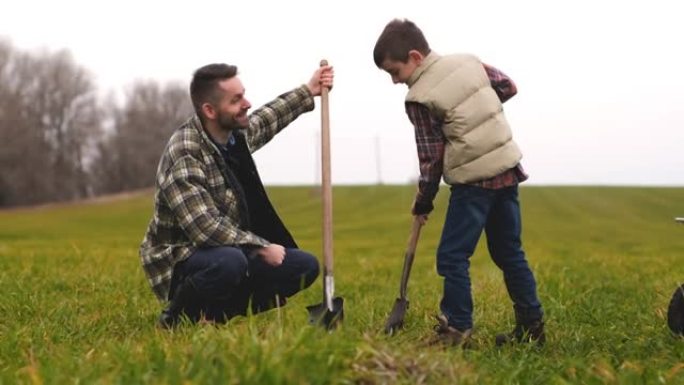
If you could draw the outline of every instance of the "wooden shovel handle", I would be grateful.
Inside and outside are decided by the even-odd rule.
[[[324,274],[331,277],[333,273],[333,261],[332,200],[331,167],[330,129],[329,122],[329,112],[328,87],[322,87],[321,92],[321,126],[322,186],[323,224],[323,240]],[[327,60],[321,60],[320,65],[322,67],[328,65]]]
[[[414,216],[410,235],[407,248],[405,255],[400,286],[400,298],[405,299],[406,297],[407,287],[408,281],[416,250],[422,224],[418,216]]]

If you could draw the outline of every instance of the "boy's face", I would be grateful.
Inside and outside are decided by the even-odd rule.
[[[405,84],[414,72],[420,65],[422,62],[423,56],[418,52],[413,50],[409,52],[408,61],[404,62],[387,58],[382,63],[381,68],[389,74],[394,84],[400,83]]]

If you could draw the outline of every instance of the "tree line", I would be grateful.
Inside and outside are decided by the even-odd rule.
[[[186,86],[175,83],[162,84],[155,81],[137,81],[128,86],[122,102],[111,96],[105,98],[97,88],[93,75],[87,69],[75,62],[69,50],[31,52],[18,49],[8,41],[0,40],[0,207],[35,204],[80,199],[152,186],[159,157],[171,132],[191,114],[192,109]]]

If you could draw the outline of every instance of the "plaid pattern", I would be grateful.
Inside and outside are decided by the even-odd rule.
[[[406,112],[415,129],[415,139],[417,147],[420,173],[418,184],[418,189],[415,200],[413,214],[426,214],[432,211],[433,207],[432,203],[438,191],[443,171],[443,165],[445,138],[442,129],[442,122],[434,117],[430,112],[428,107],[416,102],[407,102],[405,105]]]
[[[142,265],[154,293],[161,300],[167,299],[174,265],[190,256],[196,248],[228,245],[244,247],[257,247],[269,245],[268,241],[244,229],[249,217],[240,201],[244,199],[241,188],[232,184],[236,179],[226,164],[222,156],[203,129],[199,118],[195,115],[173,133],[162,155],[157,171],[154,213],[140,248]],[[306,86],[301,86],[280,96],[252,113],[249,119],[249,127],[239,133],[245,136],[250,152],[256,151],[269,141],[281,130],[301,114],[314,109],[314,100]]]
[[[470,184],[478,187],[488,189],[499,189],[516,185],[528,179],[528,176],[520,163],[514,167],[502,173],[491,178],[486,179]]]
[[[491,85],[497,94],[502,104],[517,94],[517,88],[514,82],[506,75],[502,72],[496,68],[489,65],[483,63],[484,68],[490,80]]]
[[[432,203],[439,189],[439,185],[443,172],[443,163],[445,139],[442,129],[442,122],[434,117],[430,112],[429,108],[419,103],[413,102],[406,102],[405,109],[408,117],[414,127],[419,162],[420,174],[417,192],[413,209],[413,214],[426,214],[432,211],[433,207]],[[519,163],[517,166],[494,177],[472,183],[471,184],[482,188],[497,189],[515,185],[527,179],[527,175]],[[502,103],[508,100],[517,93],[517,88],[514,82],[507,76],[496,68],[482,63],[492,86]]]

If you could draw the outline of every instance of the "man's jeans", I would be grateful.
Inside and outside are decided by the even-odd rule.
[[[183,314],[193,321],[197,321],[203,316],[208,320],[223,322],[237,315],[245,315],[250,301],[253,313],[258,313],[284,304],[286,298],[311,285],[319,274],[319,266],[316,257],[298,249],[286,249],[286,254],[282,264],[276,267],[268,265],[259,256],[249,259],[242,249],[233,247],[200,248],[187,259],[177,264],[174,270],[171,286],[171,297],[184,279],[190,294],[184,295],[190,299],[185,301]]]
[[[446,219],[437,253],[437,271],[444,279],[444,291],[440,306],[442,312],[447,318],[450,326],[463,330],[472,328],[473,322],[472,317],[473,307],[469,269],[470,264],[469,259],[473,253],[483,230],[486,234],[488,247],[491,258],[503,272],[505,283],[516,312],[516,319],[524,323],[540,320],[544,314],[537,296],[535,280],[526,260],[521,243],[521,219],[517,185],[500,189],[486,189],[470,185],[459,184],[451,186],[451,194]]]

